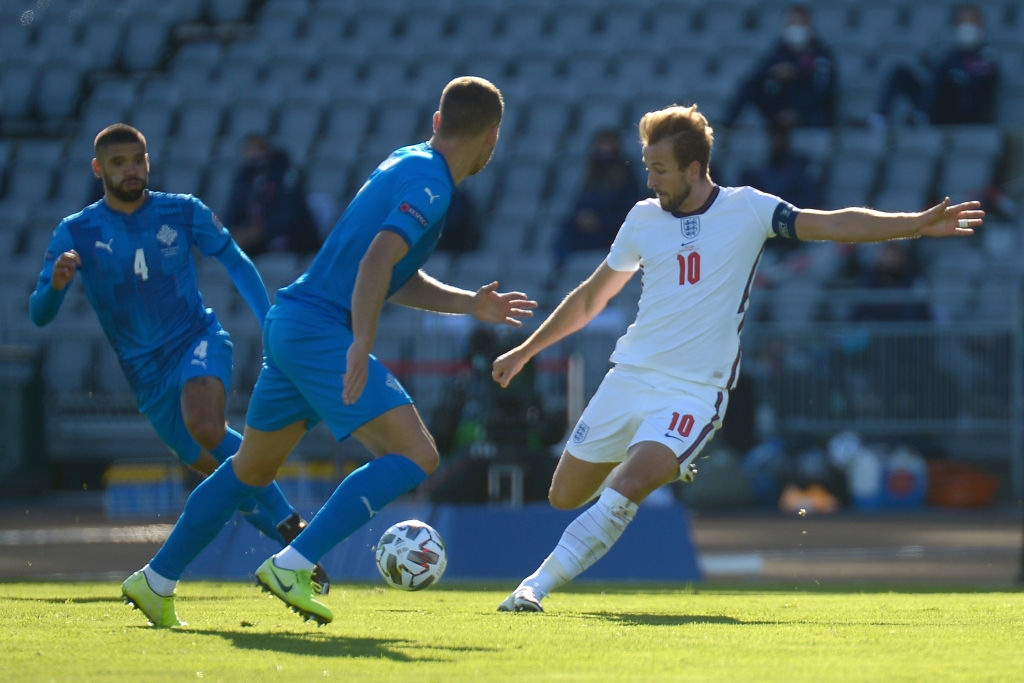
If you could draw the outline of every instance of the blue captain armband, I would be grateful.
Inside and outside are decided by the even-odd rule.
[[[772,216],[771,223],[772,229],[776,236],[784,239],[793,240],[799,240],[796,230],[795,223],[799,210],[793,205],[783,201],[776,208]]]

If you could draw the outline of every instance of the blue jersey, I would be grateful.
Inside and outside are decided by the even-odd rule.
[[[371,174],[338,221],[308,269],[292,284],[278,291],[275,304],[268,317],[326,317],[347,325],[351,324],[351,302],[360,262],[376,235],[382,230],[390,230],[401,236],[410,245],[407,254],[394,265],[388,296],[400,289],[431,255],[440,237],[454,186],[454,181],[443,156],[424,142],[396,150]]]
[[[233,243],[228,232],[208,207],[193,196],[150,192],[142,206],[130,215],[113,211],[103,199],[64,219],[57,227],[47,249],[37,291],[49,286],[55,260],[64,252],[74,249],[81,258],[80,274],[86,295],[119,359],[130,385],[140,394],[160,390],[162,383],[177,367],[191,340],[213,327],[220,329],[214,313],[204,305],[198,288],[192,250],[194,244],[204,255],[216,255]]]

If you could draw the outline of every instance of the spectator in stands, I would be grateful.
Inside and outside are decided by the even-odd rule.
[[[626,214],[642,196],[637,178],[624,154],[619,133],[613,129],[602,129],[593,136],[590,143],[586,169],[584,177],[570,213],[564,220],[555,243],[556,266],[561,266],[570,254],[577,251],[607,249],[612,242]]]
[[[225,422],[225,395],[232,371],[232,344],[212,311],[204,307],[197,287],[192,247],[219,260],[261,323],[271,305],[259,272],[204,203],[188,195],[166,194],[147,190],[150,168],[144,135],[127,124],[115,124],[100,131],[94,141],[93,173],[103,181],[104,198],[63,220],[55,230],[46,252],[43,268],[29,303],[30,318],[38,326],[48,325],[57,314],[76,271],[80,273],[85,291],[137,397],[138,407],[172,452],[185,464],[206,475],[238,450],[242,437]],[[238,506],[251,524],[279,542],[293,539],[305,525],[275,483],[256,493]]]
[[[241,141],[241,162],[236,171],[227,208],[224,217],[234,239],[249,256],[255,256],[263,253],[285,251],[302,254],[316,253],[321,241],[319,231],[306,200],[304,189],[285,151],[274,146],[261,134],[249,134]]]
[[[475,251],[481,247],[483,233],[477,208],[471,195],[460,187],[456,187],[453,191],[442,235],[435,250],[454,254],[462,254]]]
[[[769,156],[761,165],[748,167],[741,172],[740,183],[780,197],[798,206],[809,208],[821,208],[822,202],[821,167],[815,161],[793,149],[791,145],[791,125],[776,121],[769,129]],[[800,250],[801,246],[799,242],[788,240],[771,240],[767,248],[789,252]]]
[[[997,107],[997,96],[1001,78],[1000,67],[995,53],[985,40],[985,20],[981,7],[971,4],[957,6],[952,16],[954,46],[944,53],[928,74],[923,74],[909,64],[897,65],[886,78],[871,123],[880,127],[886,125],[896,101],[901,97],[907,98],[912,108],[911,117],[913,123],[942,125],[953,124],[982,124],[995,122]]]
[[[921,284],[924,277],[911,244],[907,242],[891,241],[880,245],[875,262],[862,274],[860,286],[865,289],[882,290],[890,290],[911,289]],[[904,295],[896,299],[878,298],[858,305],[853,312],[853,320],[890,321],[923,321],[932,319],[928,304],[922,299]]]
[[[822,204],[821,168],[819,164],[805,155],[793,149],[791,145],[791,126],[783,121],[773,122],[769,130],[769,155],[762,165],[746,167],[741,173],[740,184],[751,186],[763,191],[780,197],[798,206],[809,208],[821,208]]]
[[[837,91],[837,76],[835,59],[830,49],[815,36],[811,11],[808,5],[794,4],[786,12],[781,36],[778,41],[740,84],[723,119],[726,127],[733,127],[745,107],[751,103],[760,111],[766,123],[810,127],[832,126],[835,122]]]

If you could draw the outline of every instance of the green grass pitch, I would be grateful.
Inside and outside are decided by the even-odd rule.
[[[188,628],[161,631],[147,626],[144,616],[121,603],[118,582],[0,583],[0,668],[4,681],[182,681],[347,680],[488,681],[521,680],[654,681],[1010,681],[1024,678],[1024,592],[925,588],[786,588],[712,585],[699,587],[577,583],[545,601],[545,614],[496,613],[495,608],[511,587],[452,583],[414,594],[369,584],[335,585],[325,601],[334,609],[335,622],[319,628],[288,611],[282,604],[244,583],[185,582],[178,589],[177,609]]]

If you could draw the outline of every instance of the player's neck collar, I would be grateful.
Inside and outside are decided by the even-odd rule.
[[[672,212],[673,216],[678,218],[701,214],[707,211],[717,198],[720,188],[717,184],[712,183],[712,188],[703,204],[696,210],[688,212]]]

